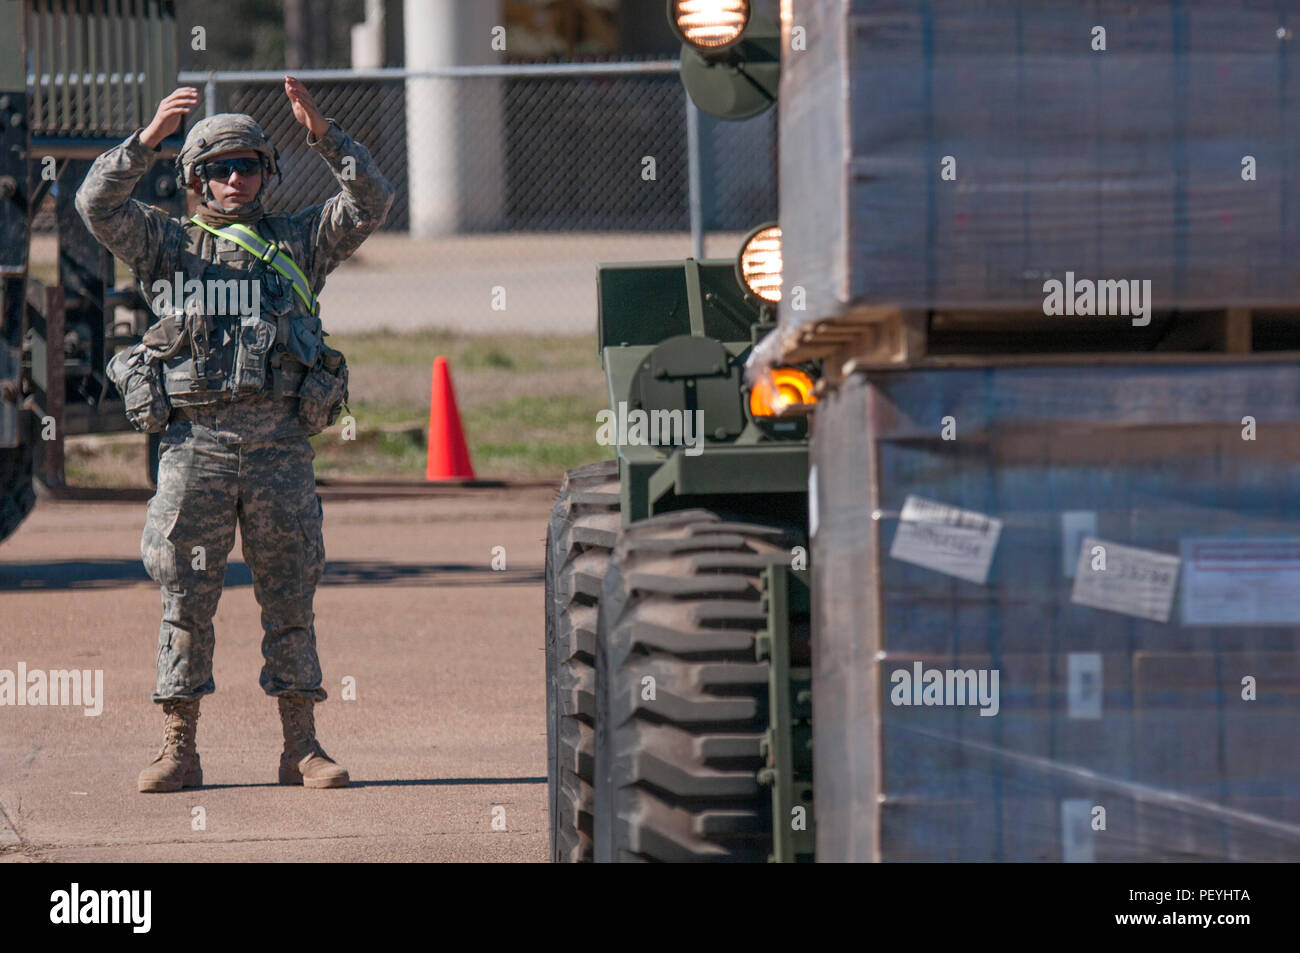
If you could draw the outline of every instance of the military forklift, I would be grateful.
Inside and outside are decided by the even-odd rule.
[[[807,412],[815,402],[816,366],[766,367],[750,361],[755,345],[773,329],[781,290],[780,228],[765,222],[748,235],[737,258],[598,265],[598,354],[607,378],[616,457],[567,472],[548,525],[545,575],[549,808],[553,861],[792,861],[813,859],[807,502],[808,474]],[[779,76],[779,26],[753,13],[750,4],[669,0],[668,15],[682,45],[681,78],[695,105],[716,118],[749,118],[774,104]],[[642,427],[671,439],[648,440],[636,430],[640,421],[700,420],[703,438],[689,446],[689,428]]]
[[[0,542],[14,531],[36,503],[35,485],[56,493],[65,487],[64,440],[67,435],[131,430],[121,398],[102,370],[114,352],[139,340],[151,317],[139,289],[115,290],[113,258],[87,231],[74,207],[74,196],[93,159],[148,122],[158,101],[175,87],[177,75],[174,3],[155,0],[0,0],[0,147]],[[135,189],[134,197],[176,215],[184,211],[170,162],[155,162]],[[33,223],[49,195],[53,197],[58,273],[33,274],[31,255]],[[160,158],[174,157],[182,141],[180,133],[161,144]],[[148,439],[149,478],[156,476],[157,434]]]
[[[546,591],[551,827],[556,861],[1295,861],[1300,855],[1295,806],[1296,623],[1297,449],[1295,272],[1285,251],[1297,238],[1286,209],[1289,177],[1247,178],[1217,153],[1221,142],[1266,143],[1272,156],[1294,152],[1294,127],[1280,121],[1296,51],[1272,7],[1223,0],[1129,5],[1106,14],[1114,45],[1102,61],[1095,6],[1073,0],[997,0],[988,4],[782,0],[779,36],[755,0],[671,0],[685,88],[705,112],[738,118],[771,102],[781,69],[780,246],[770,225],[751,234],[736,263],[702,261],[600,267],[600,349],[620,438],[616,460],[569,473],[550,521]],[[1079,309],[1080,322],[1050,313],[1043,296],[1080,261],[1109,274],[1166,275],[1144,322]],[[634,413],[702,413],[704,440],[654,446],[632,422]],[[984,676],[992,687],[975,705],[969,687]],[[1220,95],[1229,71],[1246,98]]]

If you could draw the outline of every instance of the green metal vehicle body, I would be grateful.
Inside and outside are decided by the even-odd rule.
[[[765,624],[754,640],[754,661],[767,664],[766,729],[761,746],[766,762],[755,780],[771,790],[770,861],[812,861],[815,835],[812,816],[811,677],[807,639],[810,599],[807,559],[808,448],[806,415],[760,417],[752,414],[745,368],[753,347],[775,327],[774,306],[743,286],[737,259],[606,264],[598,266],[598,352],[606,376],[610,415],[621,425],[621,414],[698,414],[704,430],[693,445],[653,445],[626,439],[617,440],[621,524],[625,528],[672,511],[698,509],[751,523],[795,526],[796,547],[762,567],[761,584]],[[780,61],[775,26],[758,24],[734,50],[749,61],[748,73],[719,67],[684,44],[681,77],[696,104],[716,117],[738,119],[755,115],[773,103]],[[800,815],[805,823],[791,824],[791,815]]]
[[[623,526],[675,510],[700,508],[758,522],[777,520],[801,526],[803,554],[807,551],[808,442],[806,416],[760,419],[750,415],[744,367],[754,344],[773,328],[768,308],[740,285],[734,259],[684,260],[598,265],[598,350],[606,376],[610,412],[617,417],[620,407],[655,414],[700,412],[706,425],[698,446],[655,446],[624,442],[617,444]],[[758,781],[770,787],[773,804],[773,861],[812,860],[814,829],[811,819],[796,829],[784,822],[800,805],[811,814],[812,788],[810,672],[805,659],[792,659],[792,627],[808,619],[810,599],[806,557],[773,562],[763,571],[767,627],[756,643],[756,660],[769,662],[767,764]]]
[[[720,497],[736,497],[737,507],[757,511],[765,506],[802,507],[806,499],[807,467],[806,422],[802,419],[759,421],[747,414],[744,363],[755,340],[767,332],[766,314],[736,282],[734,260],[604,264],[598,267],[599,322],[598,347],[607,382],[610,410],[617,414],[620,407],[655,412],[701,413],[705,426],[699,447],[651,446],[622,443],[617,448],[623,479],[622,515],[626,523],[671,510],[702,504],[717,505]]]

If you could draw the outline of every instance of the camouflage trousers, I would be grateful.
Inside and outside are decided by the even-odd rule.
[[[173,421],[161,445],[156,492],[150,501],[140,547],[146,570],[162,590],[163,617],[159,632],[155,702],[197,698],[216,690],[212,670],[215,635],[213,622],[238,521],[245,561],[251,572],[255,596],[261,608],[263,666],[259,684],[268,695],[301,694],[322,701],[326,698],[316,647],[312,601],[324,567],[321,500],[315,489],[314,452],[306,436],[242,443],[223,443],[212,429],[188,420]]]

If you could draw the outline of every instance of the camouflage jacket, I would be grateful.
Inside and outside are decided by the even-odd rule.
[[[129,197],[154,156],[137,131],[122,144],[104,153],[94,162],[76,196],[76,208],[93,235],[118,258],[129,265],[151,302],[179,301],[181,296],[158,292],[196,279],[208,288],[231,285],[230,278],[256,279],[260,290],[258,314],[208,311],[197,349],[190,334],[176,353],[161,359],[162,378],[173,413],[164,443],[182,438],[194,422],[210,427],[222,442],[235,443],[303,435],[297,419],[296,392],[307,368],[315,362],[324,334],[319,318],[311,315],[276,272],[263,266],[236,244]],[[366,148],[352,140],[331,120],[328,132],[310,145],[327,161],[342,190],[325,202],[295,214],[271,212],[249,227],[292,257],[309,281],[313,293],[319,296],[328,274],[356,251],[366,237],[384,222],[393,199],[393,188],[378,170]],[[160,325],[172,320],[171,309],[154,304]]]

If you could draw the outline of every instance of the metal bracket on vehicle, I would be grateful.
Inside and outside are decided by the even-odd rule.
[[[757,637],[755,648],[758,661],[769,660],[769,727],[762,748],[768,764],[759,774],[758,781],[772,788],[773,862],[813,861],[815,846],[813,806],[811,666],[808,657],[808,635],[810,628],[810,577],[807,569],[796,570],[784,563],[775,563],[763,571],[764,603],[768,618],[768,629]],[[792,642],[801,641],[794,654],[810,664],[793,665]]]
[[[13,448],[19,445],[18,423],[20,396],[19,384],[21,371],[20,350],[0,340],[0,448]]]

